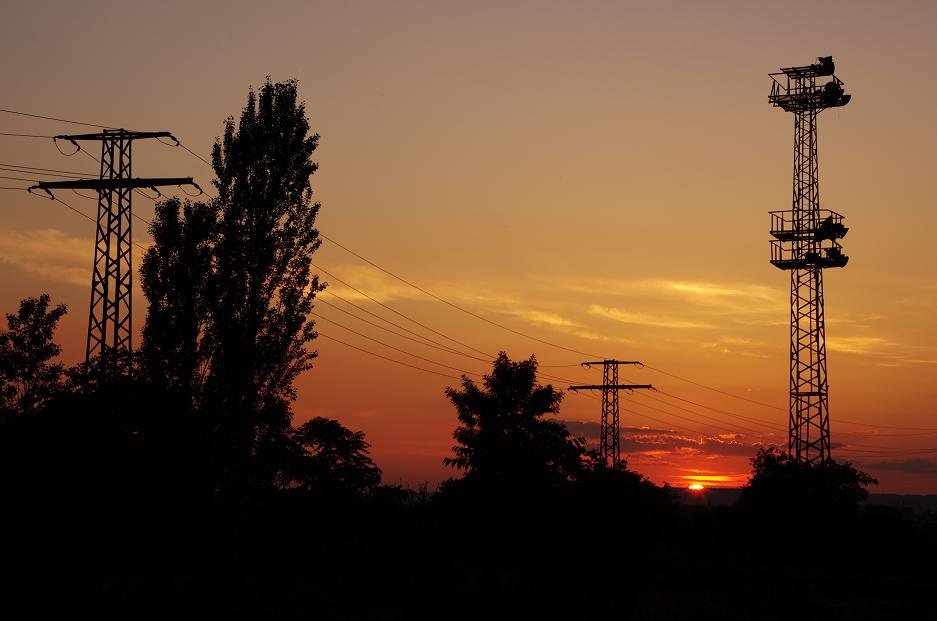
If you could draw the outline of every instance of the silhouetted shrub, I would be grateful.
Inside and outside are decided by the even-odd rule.
[[[855,468],[850,463],[839,463],[831,460],[823,463],[809,463],[797,460],[784,451],[774,447],[761,449],[752,460],[753,472],[749,481],[742,489],[738,507],[745,513],[776,521],[787,521],[794,524],[801,523],[806,516],[855,516],[860,502],[868,497],[867,487],[878,482],[870,475]]]
[[[463,377],[461,390],[447,387],[446,394],[457,410],[460,424],[453,435],[458,444],[451,449],[455,456],[444,458],[444,464],[465,471],[463,479],[447,481],[440,491],[445,494],[471,490],[482,493],[514,495],[555,487],[574,480],[583,468],[585,440],[573,437],[562,423],[543,419],[546,414],[557,414],[563,394],[550,385],[542,386],[536,383],[537,363],[535,357],[519,362],[512,361],[502,351],[493,364],[492,372],[484,376],[481,387],[467,377]]]

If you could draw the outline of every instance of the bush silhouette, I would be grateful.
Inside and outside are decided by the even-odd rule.
[[[752,460],[753,473],[747,484],[743,486],[739,504],[740,510],[775,520],[787,520],[795,516],[814,515],[818,514],[843,516],[854,515],[860,503],[868,497],[867,486],[878,483],[870,475],[855,468],[849,463],[828,462],[811,464],[797,460],[777,447],[761,448]]]
[[[21,301],[17,314],[7,314],[7,330],[0,333],[0,424],[4,419],[17,415],[36,413],[60,389],[63,372],[63,364],[52,361],[59,356],[61,349],[52,339],[59,320],[68,312],[65,304],[49,309],[51,299],[48,294],[43,294],[38,298],[27,298]]]
[[[450,480],[444,486],[444,491],[467,486],[483,489],[541,490],[555,487],[574,480],[583,467],[585,441],[580,438],[573,438],[564,425],[558,422],[544,419],[547,414],[557,414],[563,394],[550,385],[542,386],[536,383],[537,362],[534,356],[522,361],[512,361],[501,351],[480,387],[467,377],[463,377],[461,389],[448,388],[445,393],[457,411],[460,424],[453,435],[457,443],[452,449],[454,456],[444,458],[443,463],[466,473],[459,481]]]

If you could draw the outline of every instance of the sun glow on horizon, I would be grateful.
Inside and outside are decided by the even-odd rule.
[[[699,483],[694,483],[690,485],[689,484],[688,489],[694,491],[701,491],[705,489],[704,485],[703,485]]]

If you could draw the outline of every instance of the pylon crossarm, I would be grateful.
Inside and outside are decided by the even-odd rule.
[[[147,188],[155,188],[159,186],[167,186],[196,185],[191,177],[184,178],[121,178],[99,179],[80,179],[61,181],[42,182],[29,188],[30,190],[35,189],[47,190],[56,189],[76,189],[105,190]]]
[[[639,361],[631,361],[609,360],[605,360],[601,361],[594,361],[582,362],[581,366],[587,367],[591,367],[593,365],[603,365],[607,364],[622,365],[634,365],[644,367],[643,363]]]
[[[581,390],[617,390],[654,389],[653,385],[633,385],[612,384],[608,385],[592,385],[570,386],[569,389],[574,391]]]
[[[126,140],[157,138],[157,139],[162,137],[169,138],[177,143],[179,142],[172,133],[167,131],[135,131],[120,129],[114,129],[96,133],[82,134],[57,135],[52,138],[55,140],[67,140],[72,142],[79,141],[95,141],[108,140],[117,137],[121,137]]]

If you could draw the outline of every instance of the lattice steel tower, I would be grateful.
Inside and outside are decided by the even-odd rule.
[[[621,462],[620,453],[620,437],[619,390],[654,389],[652,385],[619,384],[618,365],[637,365],[644,366],[640,362],[634,361],[605,360],[594,362],[583,362],[581,366],[603,365],[603,385],[590,385],[570,386],[569,390],[602,390],[602,402],[600,440],[600,454],[605,465],[614,469],[618,468]]]
[[[99,369],[106,375],[118,369],[122,360],[131,352],[132,284],[132,224],[131,197],[135,188],[175,185],[195,185],[192,178],[132,178],[131,173],[131,144],[137,139],[166,137],[175,140],[170,132],[141,132],[122,129],[105,130],[99,133],[55,136],[55,140],[67,140],[80,149],[79,141],[100,141],[102,145],[99,178],[49,182],[43,182],[29,189],[42,189],[52,196],[51,189],[88,189],[98,191],[98,201],[95,251],[92,274],[91,293],[86,351],[86,362],[97,360]]]
[[[817,116],[827,108],[845,106],[852,97],[845,93],[842,81],[835,76],[833,57],[820,57],[814,65],[786,68],[770,75],[773,81],[769,101],[772,105],[794,114],[794,162],[792,211],[771,211],[771,263],[781,269],[791,271],[791,328],[789,453],[798,460],[810,463],[822,463],[830,460],[830,439],[823,289],[823,268],[844,267],[848,261],[839,242],[848,230],[843,223],[843,216],[835,212],[820,209],[817,146]],[[831,79],[818,86],[818,77]]]

